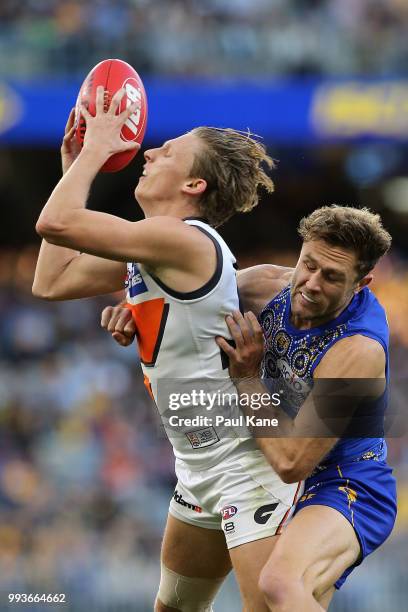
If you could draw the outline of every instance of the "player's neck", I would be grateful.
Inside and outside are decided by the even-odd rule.
[[[161,202],[147,203],[141,206],[142,209],[146,218],[149,218],[157,216],[168,216],[183,219],[189,217],[198,217],[202,216],[198,207],[190,202],[176,202],[167,201]]]

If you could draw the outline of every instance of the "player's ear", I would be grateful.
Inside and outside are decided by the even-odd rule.
[[[198,178],[189,178],[184,184],[182,188],[182,192],[189,195],[200,195],[204,192],[207,187],[207,183],[204,179]]]
[[[355,293],[357,293],[366,286],[367,286],[371,283],[373,279],[373,275],[371,274],[367,274],[359,281],[355,290]]]

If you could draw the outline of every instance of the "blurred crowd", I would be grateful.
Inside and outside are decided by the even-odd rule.
[[[100,314],[104,305],[118,303],[120,296],[65,302],[47,302],[32,298],[30,289],[37,248],[29,247],[20,251],[1,251],[0,265],[0,592],[68,592],[71,601],[93,601],[97,611],[109,603],[119,606],[133,604],[132,610],[150,610],[158,578],[160,540],[174,483],[172,451],[158,423],[155,410],[145,390],[139,369],[136,347],[120,348],[100,326]],[[408,541],[408,449],[405,438],[395,437],[390,442],[390,463],[396,467],[399,480],[400,516],[394,543],[387,558],[387,569],[394,558],[395,571],[391,568],[389,575],[396,580],[404,558]],[[376,289],[387,303],[392,327],[402,315],[401,289],[408,293],[408,276],[405,267],[390,259],[380,271]],[[405,406],[407,391],[405,365],[408,357],[408,338],[395,329],[393,336],[393,401],[402,413]],[[402,432],[405,426],[400,420],[396,428]]]
[[[117,0],[24,0],[3,0],[0,4],[0,76],[81,75],[97,62],[108,57],[120,57],[132,63],[142,74],[175,75],[246,75],[254,76],[319,74],[330,75],[373,74],[406,74],[408,69],[408,3],[404,0]]]
[[[104,300],[88,300],[50,304],[30,297],[30,284],[11,263],[11,254],[2,253],[2,271],[7,270],[0,287],[0,592],[68,593],[71,602],[76,598],[94,602],[99,611],[106,602],[127,603],[137,600],[140,610],[150,609],[159,573],[158,557],[162,531],[174,482],[174,462],[171,449],[159,426],[141,378],[136,348],[120,349],[100,327],[100,311],[108,302]],[[118,296],[111,296],[110,303],[118,302]]]

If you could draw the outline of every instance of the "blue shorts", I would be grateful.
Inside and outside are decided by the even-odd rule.
[[[363,456],[356,459],[347,460],[338,464],[328,465],[316,470],[305,482],[305,490],[295,509],[295,514],[305,507],[312,505],[321,505],[331,507],[340,512],[353,526],[360,544],[361,556],[355,564],[349,567],[337,581],[334,586],[339,589],[353,569],[362,562],[364,558],[375,550],[384,542],[391,532],[394,525],[397,511],[396,498],[396,483],[392,474],[392,470],[385,461],[374,458],[367,458]]]

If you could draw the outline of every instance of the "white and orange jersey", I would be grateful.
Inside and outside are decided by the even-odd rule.
[[[214,340],[216,336],[230,337],[225,321],[226,315],[239,308],[239,301],[235,268],[235,258],[224,241],[214,229],[202,220],[191,218],[184,221],[198,228],[211,239],[216,249],[217,263],[215,273],[204,286],[192,292],[182,293],[171,289],[147,271],[143,264],[129,263],[126,284],[128,305],[136,322],[139,353],[146,385],[156,403],[173,447],[176,458],[186,462],[193,469],[200,469],[214,465],[233,450],[255,448],[254,442],[230,427],[217,428],[213,417],[220,412],[220,408],[210,409],[208,404],[202,405],[203,393],[212,394],[214,403],[217,390],[223,397],[236,398],[236,389],[229,377],[227,360]],[[186,417],[198,417],[202,415],[202,419],[197,418],[194,424],[184,423]],[[227,409],[236,415],[240,413],[236,405]],[[189,402],[190,393],[195,390],[196,394]],[[179,400],[184,392],[182,402],[174,400],[177,395]],[[171,416],[177,417],[170,421],[171,427],[167,427]],[[174,402],[169,403],[170,394]]]

